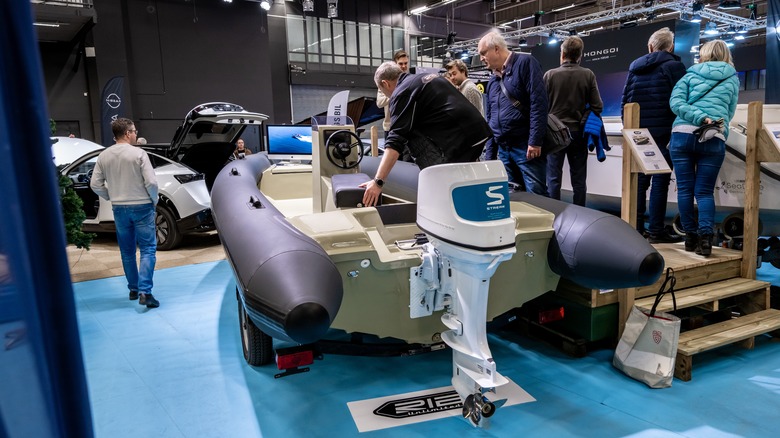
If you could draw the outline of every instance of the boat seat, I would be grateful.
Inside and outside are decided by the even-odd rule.
[[[352,208],[361,207],[365,189],[358,186],[363,183],[372,180],[369,176],[363,173],[356,173],[354,174],[336,174],[331,177],[331,183],[334,203],[337,208]]]

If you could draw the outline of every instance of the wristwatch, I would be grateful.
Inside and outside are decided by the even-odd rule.
[[[384,184],[384,180],[380,178],[374,178],[374,181],[378,187],[382,188]]]

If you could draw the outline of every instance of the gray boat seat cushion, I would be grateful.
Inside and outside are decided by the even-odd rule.
[[[334,203],[337,208],[354,208],[362,206],[362,202],[365,189],[359,187],[360,184],[372,180],[369,176],[363,173],[357,173],[355,174],[336,174],[331,177],[331,181]]]

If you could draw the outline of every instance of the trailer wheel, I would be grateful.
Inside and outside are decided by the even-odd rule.
[[[246,361],[249,365],[258,366],[270,364],[274,360],[273,339],[256,327],[252,321],[248,316],[242,302],[239,299],[238,304],[239,321],[242,343],[243,354]]]

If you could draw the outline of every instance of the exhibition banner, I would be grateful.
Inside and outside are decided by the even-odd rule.
[[[584,49],[581,65],[592,70],[596,76],[600,94],[604,103],[603,116],[621,116],[622,106],[621,99],[630,64],[636,59],[648,53],[647,43],[652,33],[666,26],[675,33],[675,40],[685,47],[676,44],[675,52],[687,67],[693,64],[692,56],[689,52],[692,45],[698,45],[698,28],[693,29],[689,23],[678,20],[666,20],[640,26],[593,34],[584,39]],[[545,44],[532,48],[532,54],[540,63],[544,72],[560,66],[560,44]]]
[[[780,71],[780,32],[777,31],[780,26],[780,0],[768,0],[767,24],[766,35],[766,75],[765,104],[780,104]]]
[[[125,112],[123,102],[123,93],[124,77],[120,76],[115,76],[107,82],[103,89],[101,97],[101,141],[102,145],[107,147],[115,143],[111,127],[111,122],[121,117],[125,117]]]

